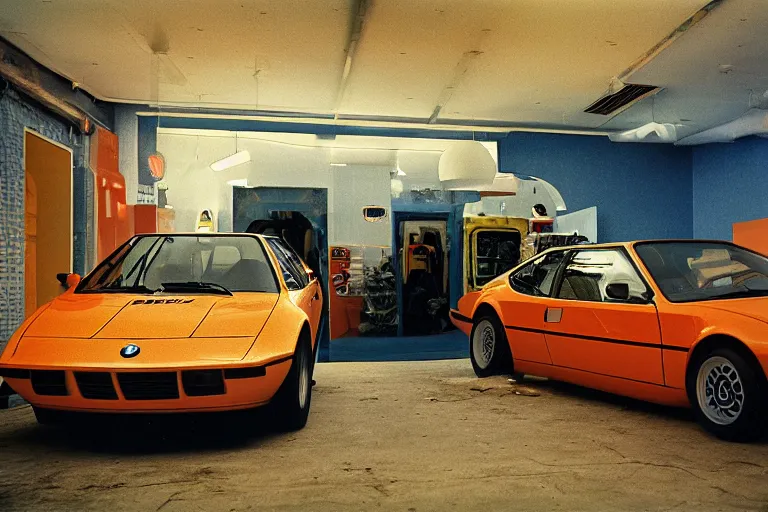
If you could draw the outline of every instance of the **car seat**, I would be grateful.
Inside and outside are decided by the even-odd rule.
[[[223,275],[217,282],[232,291],[267,291],[274,292],[276,288],[273,274],[267,264],[261,261],[250,259],[241,259],[228,270]]]
[[[666,259],[656,247],[648,247],[643,249],[643,257],[647,267],[653,269],[654,277],[659,287],[665,295],[684,293],[698,289],[692,282],[692,272],[685,262],[686,270],[675,265],[674,254],[668,254]]]

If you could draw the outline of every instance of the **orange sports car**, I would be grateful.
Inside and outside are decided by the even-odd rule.
[[[247,234],[207,234],[140,235],[129,240],[81,280],[76,274],[59,276],[68,286],[67,291],[32,314],[12,336],[0,358],[0,373],[14,390],[32,404],[39,423],[55,423],[65,411],[125,413],[237,410],[269,404],[275,409],[275,418],[286,430],[303,428],[309,413],[318,326],[322,310],[321,287],[295,252],[279,238]]]
[[[710,241],[646,241],[619,244],[587,245],[547,250],[488,283],[482,290],[465,295],[451,314],[453,323],[469,336],[471,362],[478,377],[505,372],[542,376],[649,401],[676,406],[691,406],[703,427],[724,439],[745,440],[761,436],[765,432],[768,402],[768,258],[730,243]]]

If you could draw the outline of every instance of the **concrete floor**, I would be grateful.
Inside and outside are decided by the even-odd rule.
[[[80,433],[37,426],[29,406],[0,412],[0,510],[161,510],[166,512],[200,510],[441,510],[768,510],[768,442],[746,445],[723,443],[702,432],[685,411],[662,408],[542,380],[511,386],[505,378],[475,380],[467,360],[399,363],[332,363],[319,365],[310,421],[304,431],[279,435],[262,428],[233,428],[231,424],[246,425],[241,415],[136,425],[107,423]]]

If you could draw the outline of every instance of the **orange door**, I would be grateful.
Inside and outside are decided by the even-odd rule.
[[[546,346],[544,316],[550,299],[547,297],[550,293],[561,263],[565,255],[565,251],[556,251],[540,258],[512,274],[510,284],[513,290],[500,294],[500,306],[508,340],[515,360],[551,364],[552,362]]]
[[[664,381],[662,362],[661,337],[656,306],[647,299],[648,288],[632,264],[627,254],[621,248],[575,251],[571,256],[545,313],[546,342],[554,365],[586,371],[592,373],[663,385]]]
[[[25,317],[30,315],[37,310],[37,288],[36,284],[37,278],[37,192],[35,181],[31,175],[27,175],[25,182],[25,292]]]

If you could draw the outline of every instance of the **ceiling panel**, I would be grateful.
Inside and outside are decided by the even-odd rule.
[[[664,87],[663,91],[612,118],[582,113],[585,108],[605,92],[612,77],[617,76],[709,1],[703,0],[370,0],[341,104],[337,103],[353,19],[361,0],[0,0],[0,35],[52,69],[77,82],[99,98],[120,101],[250,109],[259,108],[311,113],[334,113],[366,117],[383,116],[426,120],[441,106],[438,121],[455,123],[492,122],[551,128],[624,130],[652,121],[678,123],[680,133],[689,134],[733,119],[752,106],[768,107],[768,63],[764,58],[768,49],[768,11],[765,0],[727,0],[630,77],[630,81]]]
[[[277,2],[246,0],[137,0],[130,2],[115,0],[79,0],[68,2],[0,0],[0,34],[45,64],[73,80],[80,81],[97,96],[130,101],[156,101],[175,102],[198,101],[266,108],[275,107],[326,111],[332,109],[343,64],[351,6],[347,0],[284,0]],[[167,53],[167,59],[187,83],[182,87],[162,82],[152,64],[152,49]]]
[[[606,121],[606,117],[582,113],[584,109],[605,93],[611,80],[673,30],[706,2],[699,0],[668,1],[658,0],[640,2],[603,0],[588,2],[569,2],[565,9],[562,2],[534,0],[511,2],[507,11],[501,10],[495,18],[498,22],[483,44],[482,53],[444,109],[444,117],[456,119],[466,118],[501,120],[514,119],[518,122],[529,124],[588,126],[596,127]]]

